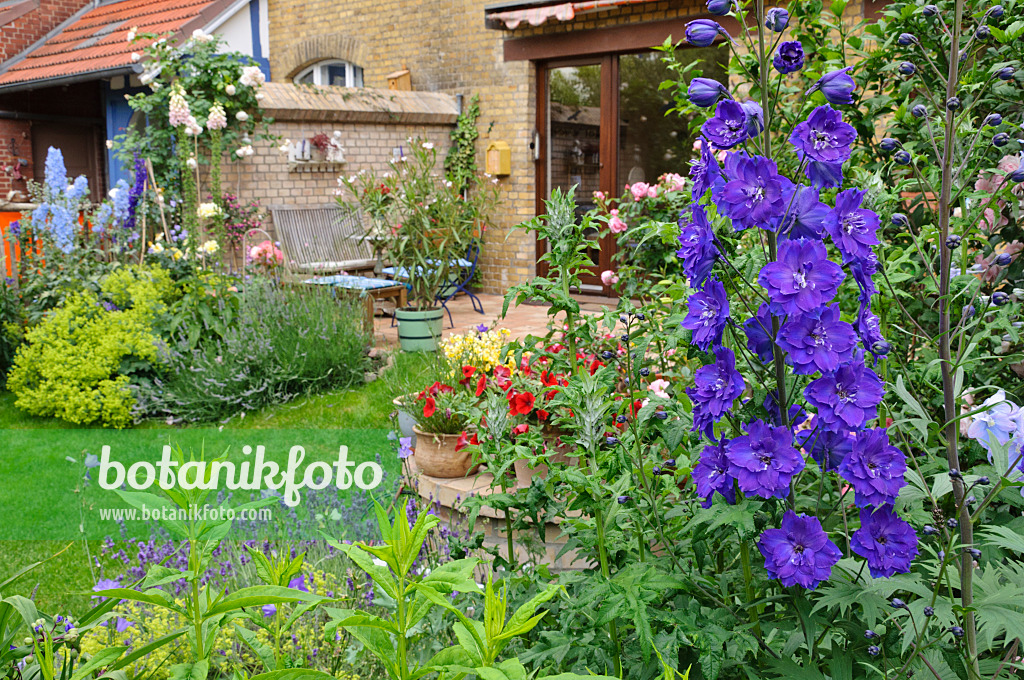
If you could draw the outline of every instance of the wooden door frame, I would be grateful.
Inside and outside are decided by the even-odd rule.
[[[600,66],[601,93],[600,97],[599,168],[599,189],[610,195],[616,195],[618,164],[617,158],[619,137],[618,115],[619,109],[619,53],[607,53],[597,56],[557,59],[535,62],[536,74],[536,117],[535,124],[538,131],[538,152],[535,164],[535,215],[544,214],[544,201],[551,191],[548,185],[549,107],[549,75],[552,69],[596,64]],[[608,234],[599,240],[599,261],[595,264],[598,272],[611,268],[611,259],[616,241],[614,235]],[[539,260],[546,251],[545,242],[541,239],[535,239],[535,257],[538,276],[545,276],[549,273],[547,263]],[[601,284],[602,294],[612,295],[611,287]]]

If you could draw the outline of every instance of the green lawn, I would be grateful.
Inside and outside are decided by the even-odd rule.
[[[293,443],[301,443],[310,455],[333,461],[340,443],[349,447],[351,460],[371,460],[378,454],[392,482],[400,469],[392,444],[387,438],[393,397],[406,392],[426,374],[430,362],[424,356],[397,353],[392,367],[370,384],[308,396],[232,419],[223,426],[170,427],[161,421],[147,421],[133,429],[119,432],[94,428],[77,427],[58,419],[30,417],[15,407],[13,394],[0,390],[0,535],[12,540],[0,540],[0,581],[28,564],[61,554],[20,579],[3,594],[34,594],[43,611],[82,611],[89,599],[86,593],[105,566],[98,539],[105,535],[120,536],[115,522],[99,520],[96,508],[118,505],[114,492],[101,490],[97,484],[81,485],[81,462],[87,452],[98,454],[103,444],[110,444],[114,460],[157,459],[161,444],[168,440],[183,447],[217,453],[228,447],[230,457],[244,444],[263,444],[282,455]],[[129,532],[141,536],[146,526]]]

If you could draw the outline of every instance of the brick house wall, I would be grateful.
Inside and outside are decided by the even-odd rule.
[[[72,16],[76,11],[90,4],[89,0],[39,0],[39,6],[8,23],[0,27],[0,63],[17,55],[50,32]]]

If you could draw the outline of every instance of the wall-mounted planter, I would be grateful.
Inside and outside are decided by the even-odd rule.
[[[339,162],[327,161],[288,161],[288,172],[295,172],[309,173],[320,172],[329,172],[336,173],[342,170],[346,164],[344,161]]]

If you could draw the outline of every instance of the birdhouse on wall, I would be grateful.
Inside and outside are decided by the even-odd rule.
[[[411,77],[409,69],[404,69],[392,73],[386,76],[389,90],[409,91],[412,90],[411,83]]]
[[[485,162],[485,173],[495,176],[506,176],[511,174],[511,151],[509,145],[503,141],[493,141],[486,147]]]

